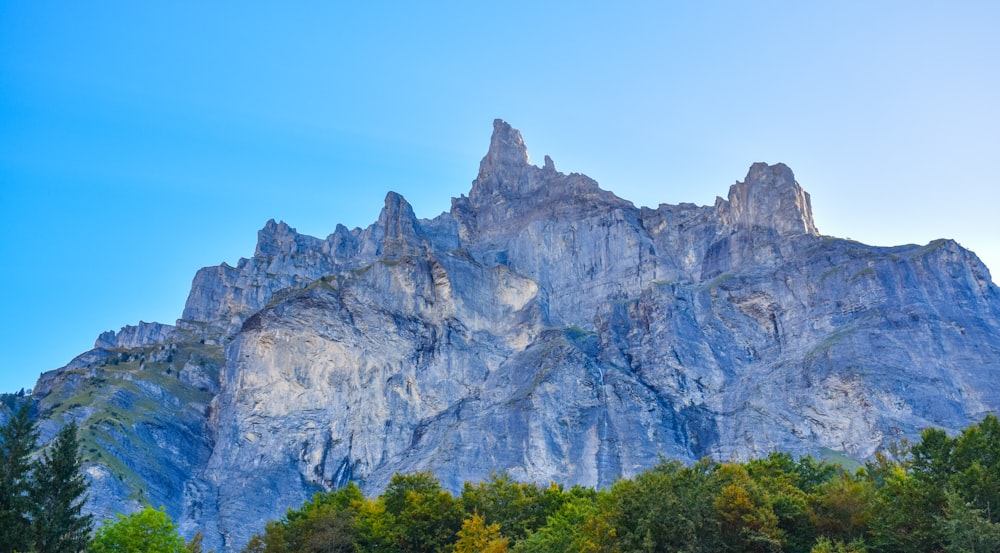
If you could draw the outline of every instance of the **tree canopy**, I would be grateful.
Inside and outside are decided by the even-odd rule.
[[[120,515],[112,522],[107,522],[98,529],[89,548],[89,553],[188,553],[185,542],[177,532],[177,528],[170,517],[163,511],[147,507],[140,511],[129,515]]]
[[[34,484],[29,495],[32,501],[34,548],[37,553],[58,553],[84,550],[88,542],[92,528],[92,517],[82,513],[86,497],[87,483],[81,471],[81,461],[79,455],[78,430],[74,421],[62,427],[34,469]]]
[[[4,427],[0,428],[0,553],[9,553],[15,551],[26,551],[32,546],[30,513],[31,509],[32,465],[30,455],[36,444],[38,433],[34,423],[30,417],[30,403],[23,403]]]
[[[737,464],[705,460],[690,464],[667,460],[629,479],[622,479],[604,490],[518,482],[507,473],[495,473],[486,481],[465,484],[460,495],[452,496],[429,471],[395,475],[381,496],[367,498],[353,482],[338,490],[318,493],[255,536],[243,551],[257,553],[332,553],[388,551],[442,553],[668,552],[907,553],[915,552],[994,553],[1000,550],[1000,419],[991,414],[956,435],[929,428],[912,444],[904,442],[878,455],[853,472],[808,456],[797,459],[783,452]],[[81,513],[87,486],[81,472],[76,425],[67,423],[42,453],[34,454],[38,435],[28,407],[21,407],[0,430],[0,552],[201,553],[201,534],[186,543],[165,511],[148,508],[104,523],[91,538],[92,518]]]
[[[666,460],[633,478],[620,480],[605,491],[518,482],[506,473],[496,473],[484,482],[466,484],[457,498],[448,493],[430,473],[397,474],[381,496],[366,499],[355,486],[317,496],[278,522],[269,523],[245,551],[264,552],[374,551],[555,553],[560,552],[760,552],[827,553],[1000,552],[1000,420],[991,414],[955,437],[931,428],[914,444],[899,444],[891,454],[881,454],[854,472],[808,456],[797,459],[783,452],[741,463],[718,463],[707,459],[690,465]]]

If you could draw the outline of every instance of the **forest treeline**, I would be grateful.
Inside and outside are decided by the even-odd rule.
[[[916,443],[903,443],[852,472],[811,457],[795,458],[783,452],[742,463],[724,463],[705,460],[688,465],[666,460],[631,479],[623,479],[604,490],[518,482],[505,473],[495,474],[485,482],[467,483],[457,497],[445,490],[431,473],[396,474],[380,497],[367,498],[354,483],[333,492],[320,493],[278,521],[272,521],[244,547],[244,553],[423,552],[481,553],[647,552],[932,553],[1000,553],[1000,420],[990,415],[953,438],[940,429],[926,429]]]
[[[248,553],[421,552],[465,553],[662,552],[708,553],[725,552],[853,553],[1000,553],[1000,419],[990,414],[954,437],[938,429],[926,429],[916,443],[902,443],[851,473],[832,463],[780,453],[738,464],[705,460],[689,465],[667,460],[631,479],[622,479],[606,489],[525,483],[500,472],[479,483],[466,483],[458,495],[450,494],[431,473],[396,474],[381,495],[367,498],[353,482],[335,491],[318,493],[252,538],[242,551]],[[0,552],[201,553],[201,533],[185,543],[167,513],[150,508],[102,522],[94,532],[93,520],[81,510],[86,494],[74,424],[68,424],[42,453],[34,453],[38,434],[26,408],[20,408],[0,431]]]

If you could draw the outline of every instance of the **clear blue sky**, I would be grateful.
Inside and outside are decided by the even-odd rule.
[[[949,236],[979,254],[996,274],[1000,269],[997,211],[1000,199],[1000,2],[976,2],[603,2],[140,2],[0,1],[0,199],[3,308],[0,324],[0,391],[14,391],[90,348],[99,332],[142,321],[172,322],[179,317],[195,270],[252,255],[258,229],[270,218],[286,221],[301,232],[324,237],[339,223],[363,227],[375,220],[387,190],[403,193],[420,217],[432,217],[450,208],[450,198],[468,192],[497,116],[521,130],[534,161],[548,153],[562,172],[583,172],[636,205],[714,201],[756,161],[787,162],[812,198],[819,231],[879,245],[918,243]]]

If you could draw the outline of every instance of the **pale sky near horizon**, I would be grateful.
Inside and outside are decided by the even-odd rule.
[[[535,164],[548,153],[559,171],[584,173],[635,205],[712,203],[756,161],[787,163],[811,198],[819,231],[884,247],[950,237],[977,253],[996,275],[1000,270],[997,212],[1000,195],[1000,2],[629,2],[379,3],[295,2],[64,2],[7,0],[0,2],[0,198],[3,310],[0,325],[0,392],[33,387],[39,373],[60,367],[91,347],[100,332],[144,320],[172,323],[180,314],[196,270],[253,255],[257,231],[272,217],[308,234],[324,237],[339,224],[364,227],[376,220],[386,191],[399,191],[425,219],[450,209],[450,198],[468,193],[497,116],[521,130]]]

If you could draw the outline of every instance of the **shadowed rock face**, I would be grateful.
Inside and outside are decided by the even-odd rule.
[[[267,521],[319,491],[355,481],[376,494],[396,471],[433,470],[449,490],[502,469],[523,480],[602,486],[650,467],[660,457],[742,459],[780,449],[800,454],[834,450],[859,459],[930,424],[956,431],[1000,406],[1000,294],[980,260],[951,240],[883,249],[818,234],[808,198],[787,166],[758,163],[713,206],[673,205],[638,209],[583,175],[559,173],[548,157],[541,168],[531,165],[521,134],[499,119],[469,194],[452,200],[452,210],[432,220],[417,219],[405,198],[390,192],[378,220],[366,229],[337,228],[326,240],[300,235],[284,223],[267,222],[251,259],[198,271],[181,320],[173,327],[146,323],[107,335],[68,366],[44,376],[36,389],[49,432],[68,417],[82,421],[100,455],[89,459],[95,513],[131,508],[135,488],[146,484],[188,535],[201,528],[210,546],[236,550]],[[168,466],[174,487],[155,479],[147,466]],[[96,403],[65,407],[94,388],[103,390]],[[132,417],[105,418],[108,411],[141,413]]]

